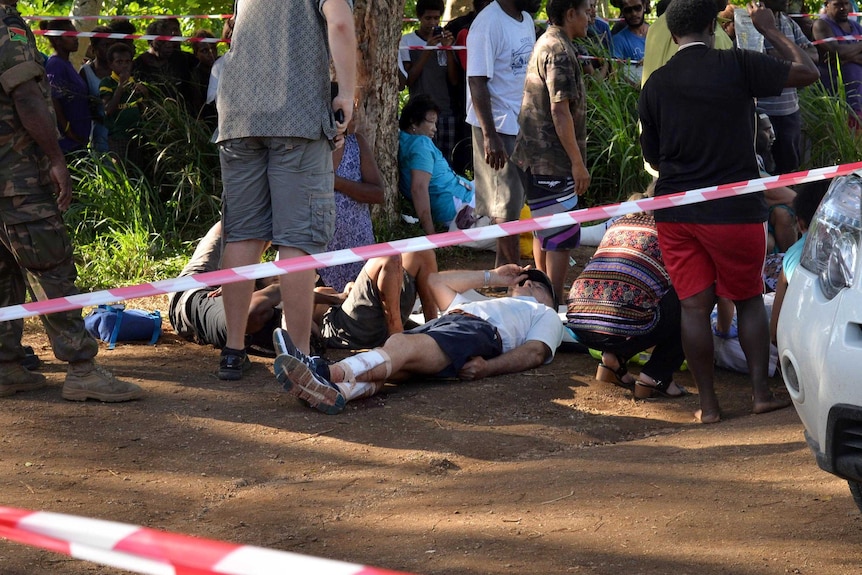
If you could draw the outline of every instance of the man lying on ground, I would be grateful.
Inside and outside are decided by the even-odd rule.
[[[186,340],[222,349],[226,345],[227,333],[224,304],[220,287],[205,287],[169,294],[169,319],[175,331]],[[271,350],[271,331],[281,325],[282,311],[276,307],[282,302],[277,278],[267,278],[263,280],[257,280],[249,308],[248,321],[246,329],[246,346],[266,356]],[[180,273],[180,277],[219,270],[222,251],[222,226],[219,220],[200,241],[192,257]],[[251,365],[246,356],[246,370]]]
[[[493,270],[461,271],[456,270],[430,274],[429,284],[439,308],[448,310],[444,315],[414,329],[391,335],[382,347],[350,357],[330,366],[306,356],[295,347],[284,330],[275,330],[274,344],[278,352],[274,366],[276,377],[288,392],[326,414],[336,414],[343,410],[347,401],[376,394],[387,381],[402,380],[414,375],[470,380],[527,370],[551,361],[562,339],[563,327],[556,311],[557,302],[548,276],[537,270],[523,268],[515,264],[506,264]],[[471,289],[492,286],[510,288],[508,297],[469,302],[462,294]]]
[[[315,293],[316,310],[315,317],[325,343],[329,347],[360,349],[382,345],[388,336],[402,331],[418,294],[427,320],[437,317],[438,310],[427,280],[430,274],[438,270],[433,250],[414,253],[371,259],[364,266],[349,291],[343,294],[323,291]],[[224,305],[220,287],[203,287],[169,294],[169,319],[176,332],[186,340],[222,349],[226,345],[227,330]],[[282,311],[278,281],[276,277],[257,280],[249,309],[246,333],[246,350],[257,355],[275,356],[272,346],[272,331],[281,325]],[[200,241],[192,257],[181,272],[180,277],[219,270],[222,248],[222,225],[218,221]]]
[[[363,349],[381,346],[389,336],[404,331],[418,295],[426,322],[438,316],[437,304],[428,282],[430,275],[438,271],[434,250],[369,259],[365,264],[356,278],[342,294],[335,294],[328,288],[316,288],[316,302],[327,296],[336,297],[339,305],[331,305],[326,300],[315,306],[314,322],[319,328],[324,344],[331,348]]]

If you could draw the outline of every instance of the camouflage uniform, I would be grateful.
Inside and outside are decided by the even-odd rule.
[[[33,34],[15,8],[0,4],[0,128],[0,307],[24,303],[26,290],[25,273],[36,279],[44,298],[58,298],[78,293],[75,283],[76,274],[71,243],[54,194],[54,186],[49,176],[49,160],[23,127],[15,111],[11,93],[19,86],[36,79],[52,113],[49,85],[45,76],[44,60],[37,50]],[[92,359],[98,351],[98,343],[85,331],[80,311],[75,310],[42,316],[55,356],[61,361],[78,362]],[[23,320],[0,322],[0,362],[19,361],[25,354],[21,344]]]

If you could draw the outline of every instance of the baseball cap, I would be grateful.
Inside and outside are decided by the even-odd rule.
[[[558,301],[553,287],[550,280],[546,274],[540,270],[536,269],[528,269],[523,272],[527,277],[518,285],[523,285],[528,280],[543,284],[547,289],[551,296],[555,310],[558,306]]]

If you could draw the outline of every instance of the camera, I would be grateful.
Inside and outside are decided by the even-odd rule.
[[[442,35],[444,31],[443,27],[439,26],[435,26],[432,32],[434,36],[442,36]]]

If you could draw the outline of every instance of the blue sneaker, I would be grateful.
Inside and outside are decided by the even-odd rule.
[[[273,334],[274,345],[278,354],[274,362],[274,371],[277,379],[288,393],[306,402],[310,406],[324,413],[332,415],[339,413],[344,409],[346,402],[345,398],[336,385],[329,381],[329,370],[324,361],[319,358],[308,357],[296,348],[284,330],[277,328]],[[321,364],[325,369],[326,375],[321,374]]]
[[[329,364],[324,358],[317,355],[310,356],[306,356],[298,350],[289,335],[287,331],[281,328],[276,328],[273,332],[273,345],[276,355],[290,355],[294,357],[306,357],[314,362],[314,370],[318,375],[327,380],[331,379]]]

